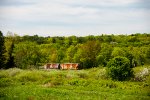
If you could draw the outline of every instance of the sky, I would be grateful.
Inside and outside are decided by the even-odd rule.
[[[0,30],[6,35],[8,31],[22,36],[23,35],[34,35],[36,34],[40,36],[69,36],[73,35],[78,36],[97,35],[106,34],[123,34],[146,33],[150,33],[150,0],[0,0]]]

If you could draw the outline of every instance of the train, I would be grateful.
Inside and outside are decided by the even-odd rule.
[[[65,69],[69,70],[70,69],[77,70],[79,67],[79,63],[48,63],[44,65],[44,69]]]

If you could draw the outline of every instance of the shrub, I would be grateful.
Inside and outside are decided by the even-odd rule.
[[[42,86],[47,87],[51,87],[55,86],[62,85],[64,84],[65,80],[64,78],[59,78],[55,77],[51,78],[53,77],[49,78],[43,81],[44,85]]]
[[[12,85],[12,80],[9,78],[1,78],[0,81],[0,87],[4,87]]]
[[[127,79],[133,76],[133,71],[130,67],[130,62],[126,57],[122,57],[118,56],[119,57],[116,57],[109,61],[107,65],[108,69],[107,67],[107,73],[113,80],[117,80],[122,81]]]
[[[149,77],[149,72],[148,68],[145,68],[138,73],[136,73],[134,78],[132,79],[135,81],[143,81],[148,80],[146,79],[148,75]]]
[[[107,79],[106,70],[105,68],[98,70],[97,74],[95,76],[96,79]]]
[[[84,79],[88,78],[88,73],[84,72],[86,71],[81,71],[77,74],[79,77],[80,78],[86,78]]]
[[[22,72],[22,70],[17,68],[11,68],[6,71],[9,73],[9,76],[13,77]]]
[[[9,76],[9,74],[4,70],[0,70],[0,79],[3,78],[8,78]]]
[[[80,77],[75,73],[77,72],[72,71],[68,71],[67,75],[66,73],[66,78],[69,79],[76,78]]]
[[[22,82],[35,82],[40,81],[44,78],[43,77],[38,71],[25,71],[16,76],[17,79]]]
[[[66,82],[70,85],[79,86],[86,86],[90,84],[91,83],[84,79],[73,79]]]

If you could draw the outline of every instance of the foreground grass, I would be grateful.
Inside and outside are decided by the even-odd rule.
[[[47,100],[67,100],[65,99],[74,100],[126,100],[135,100],[133,99],[142,100],[149,100],[150,98],[150,75],[142,76],[135,76],[140,78],[138,80],[134,79],[134,78],[129,81],[120,82],[118,81],[113,81],[108,78],[105,73],[105,69],[103,68],[94,68],[86,70],[51,70],[47,71],[41,70],[23,70],[17,69],[13,68],[15,69],[1,70],[0,73],[0,99],[3,100],[42,100],[40,99]],[[138,68],[134,68],[135,74],[137,74],[141,72],[144,68],[145,67],[136,67]]]

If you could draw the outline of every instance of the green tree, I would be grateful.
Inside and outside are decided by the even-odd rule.
[[[34,42],[22,42],[16,45],[15,46],[14,50],[15,56],[14,54],[15,58],[15,63],[18,68],[24,68],[22,69],[30,68],[31,66],[35,68],[39,67],[38,66],[39,61],[40,62],[41,53],[36,43]]]
[[[77,57],[76,59],[78,58],[82,64],[83,68],[88,68],[95,67],[99,66],[96,64],[96,57],[100,51],[101,47],[101,45],[99,41],[87,41],[87,42],[79,46],[81,47],[79,48],[76,55],[74,56]],[[76,56],[78,55],[79,57]]]
[[[64,59],[65,62],[70,62],[70,63],[75,61],[73,60],[75,59],[73,59],[76,52],[77,52],[77,48],[75,46],[71,45],[68,49],[67,47],[66,56]]]
[[[57,56],[58,58],[57,51],[55,48],[53,48],[50,56],[50,61],[48,62],[55,63],[57,62]]]
[[[51,58],[51,55],[54,49],[52,48],[54,48],[52,44],[50,43],[48,44],[42,44],[38,46],[39,48],[39,50],[41,54],[40,60],[42,64],[49,63]]]
[[[6,37],[5,38],[5,44],[6,50],[5,54],[6,60],[6,68],[11,68],[15,66],[14,63],[13,49],[14,47],[15,37],[13,33],[9,32],[8,32]]]
[[[70,37],[66,37],[64,41],[65,47],[69,48],[68,47],[72,44],[72,41]]]
[[[99,53],[96,57],[97,64],[101,66],[106,66],[108,62],[111,58],[112,50],[113,52],[113,47],[110,45],[106,43],[103,43],[101,47],[101,51]]]
[[[126,57],[122,57],[118,56],[119,57],[116,57],[109,61],[107,65],[108,69],[107,67],[107,72],[110,77],[114,80],[124,81],[125,80],[133,76],[133,71],[131,67],[130,66],[130,62]]]
[[[73,46],[77,45],[78,41],[78,38],[75,36],[70,36],[70,37],[72,41],[72,45],[75,45]]]
[[[147,63],[149,63],[150,64],[149,60],[150,62],[150,45],[147,49],[146,56],[147,60],[146,58]]]
[[[138,65],[143,65],[145,63],[146,55],[146,49],[143,47],[134,47],[133,50],[133,56],[134,56],[133,60],[138,63],[136,64]]]
[[[3,33],[0,31],[0,68],[5,68],[5,58],[4,54],[5,52],[4,39]]]
[[[112,52],[112,57],[122,56],[125,57],[126,56],[125,52],[122,48],[118,47],[115,47],[113,51]]]
[[[64,47],[61,47],[61,48],[57,50],[57,62],[59,63],[63,62],[63,60],[65,56],[65,52],[63,51],[66,51]]]

